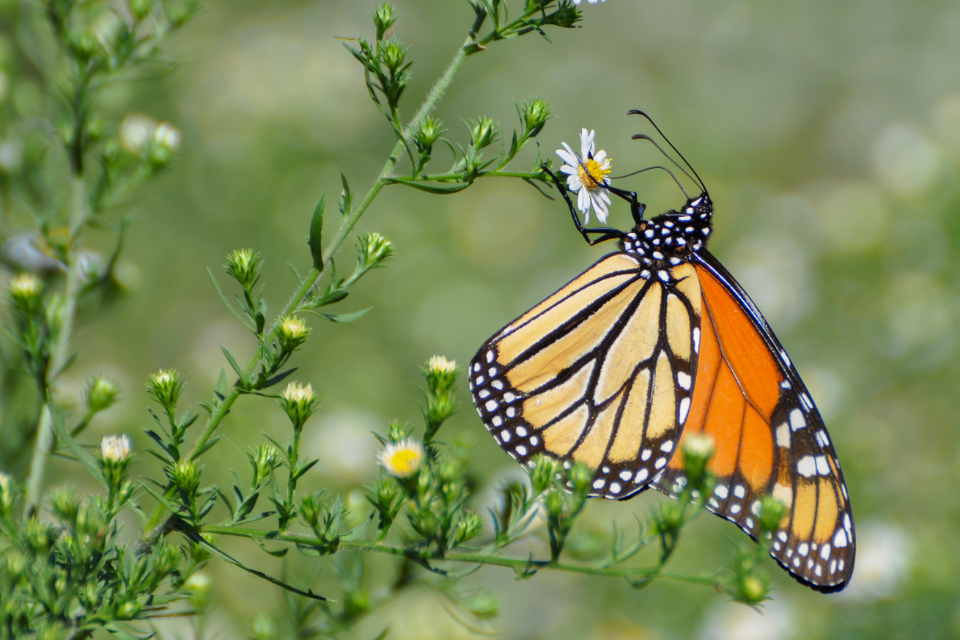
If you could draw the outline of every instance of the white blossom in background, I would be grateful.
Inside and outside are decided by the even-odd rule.
[[[589,4],[596,4],[599,2],[603,2],[606,0],[588,0]],[[573,0],[573,4],[578,6],[581,4],[582,0]]]
[[[119,135],[121,146],[127,151],[134,154],[140,154],[153,137],[158,129],[158,124],[154,119],[144,115],[134,113],[125,117],[121,124]]]
[[[596,151],[595,139],[595,131],[583,128],[580,135],[581,147],[580,155],[575,154],[567,143],[562,143],[563,148],[555,151],[565,164],[559,170],[567,176],[567,186],[569,190],[578,194],[577,208],[584,216],[584,224],[589,224],[589,213],[592,207],[601,222],[606,222],[611,202],[610,198],[603,186],[610,184],[611,161],[604,150]]]
[[[719,603],[708,612],[701,624],[699,640],[787,640],[792,637],[797,637],[797,620],[792,606],[788,602],[778,599],[765,602],[757,609],[730,602]]]
[[[907,533],[898,525],[887,522],[869,521],[858,526],[857,531],[857,550],[855,570],[847,588],[839,594],[842,598],[856,600],[877,600],[894,596],[901,588],[909,577],[913,545]]]

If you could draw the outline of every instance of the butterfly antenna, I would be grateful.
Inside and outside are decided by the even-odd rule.
[[[689,195],[684,188],[674,173],[666,167],[661,165],[653,166],[642,169],[626,174],[618,176],[614,176],[613,179],[620,179],[633,176],[650,170],[659,169],[663,170],[668,173],[688,200],[690,199]]]
[[[649,115],[642,111],[633,109],[627,112],[628,115],[642,115],[655,129],[663,138],[672,149],[674,150],[696,177],[696,181],[704,193],[708,192],[702,180],[695,170],[682,154],[663,133]]]
[[[647,141],[657,148],[659,152],[679,169],[692,181],[699,184],[697,185],[703,187],[690,173],[671,156],[665,152],[665,151],[656,141],[646,134],[636,134],[632,136],[632,140],[643,140]]]

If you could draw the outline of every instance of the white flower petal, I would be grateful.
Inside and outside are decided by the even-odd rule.
[[[598,164],[602,166],[605,162],[609,163],[609,161],[606,157],[606,150],[601,150],[595,154],[593,158]]]
[[[580,191],[582,187],[582,184],[579,175],[575,173],[576,174],[569,175],[567,181],[568,189],[575,192]]]
[[[563,149],[556,150],[557,155],[567,164],[573,166],[577,166],[581,163],[578,157],[569,146],[566,142],[562,143]]]
[[[577,173],[577,169],[572,166],[565,164],[560,168],[560,172],[562,173],[569,174],[575,174]]]
[[[583,128],[581,132],[581,158],[591,158],[595,149],[594,141],[595,135],[595,130],[589,130]]]
[[[589,192],[587,189],[581,189],[578,194],[578,210],[585,215],[585,224],[589,222],[589,215],[591,200]]]

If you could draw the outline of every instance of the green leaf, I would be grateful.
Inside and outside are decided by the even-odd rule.
[[[314,268],[322,273],[324,266],[323,261],[322,238],[323,215],[327,193],[325,191],[317,205],[313,214],[311,221],[308,242],[313,260]]]
[[[227,299],[223,291],[213,273],[209,268],[208,272],[213,283],[216,291],[222,302],[236,319],[247,328],[252,331],[254,331],[254,327],[249,324],[234,308]]]
[[[461,182],[450,184],[407,181],[401,180],[390,179],[386,182],[390,184],[398,184],[414,188],[429,193],[443,195],[456,193],[465,189],[471,186],[472,182]]]
[[[320,313],[313,311],[309,311],[309,313],[325,318],[333,322],[342,323],[346,323],[354,321],[365,315],[372,307],[351,313],[339,314],[330,314]]]
[[[293,593],[316,600],[323,601],[327,601],[327,598],[314,593],[310,590],[304,591],[286,583],[265,573],[247,566],[238,560],[227,554],[203,538],[196,530],[187,527],[185,523],[181,521],[181,526],[177,527],[179,531],[196,543],[204,547],[223,560],[240,568],[249,573],[274,584]]]
[[[344,173],[341,173],[342,185],[342,189],[338,205],[341,216],[345,216],[350,213],[352,202],[352,194],[348,182]]]
[[[82,447],[69,435],[64,424],[64,415],[62,409],[55,407],[50,409],[54,429],[60,441],[87,469],[100,483],[106,489],[110,488],[108,483],[97,460]]]
[[[244,371],[232,355],[226,348],[221,346],[221,349],[228,362],[240,379],[241,386],[246,388],[247,384]]]
[[[194,452],[193,457],[196,458],[204,453],[217,443],[221,437],[219,435],[214,437],[209,440],[198,450]]]

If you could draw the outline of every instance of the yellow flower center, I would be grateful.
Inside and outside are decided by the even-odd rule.
[[[389,459],[389,465],[394,471],[395,475],[402,477],[410,476],[419,466],[419,452],[409,449],[402,449],[395,452]]]
[[[610,164],[609,159],[605,159],[604,165],[602,165],[592,158],[583,161],[578,168],[578,174],[582,185],[589,191],[593,191],[599,188],[603,183],[604,179],[610,172]]]

